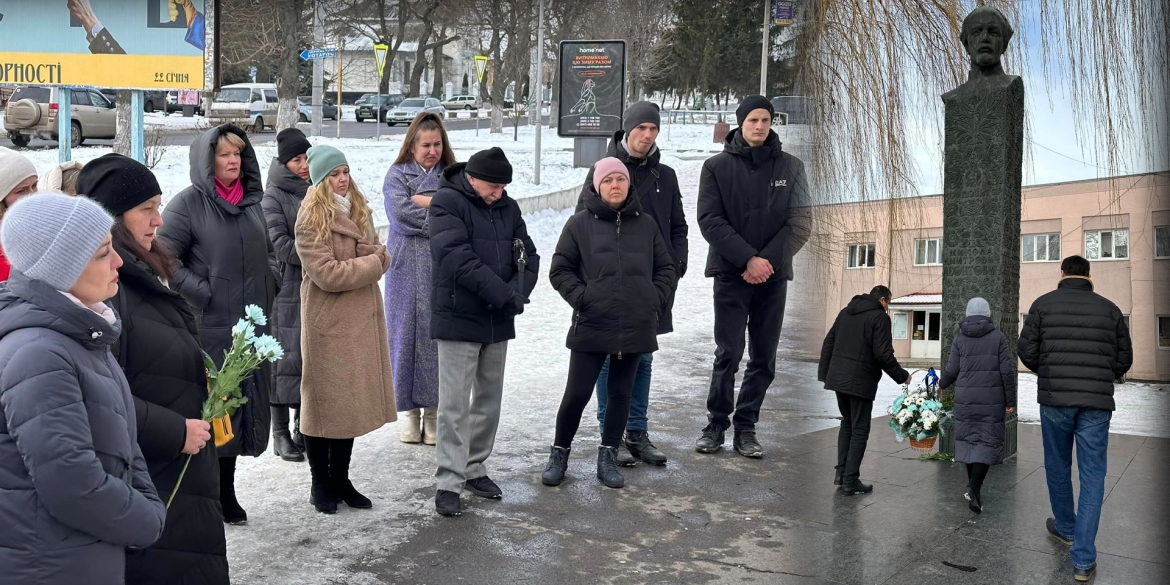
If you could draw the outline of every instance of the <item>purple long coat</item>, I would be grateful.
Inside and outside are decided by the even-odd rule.
[[[387,246],[391,254],[391,267],[385,277],[385,312],[389,341],[397,410],[401,412],[425,407],[434,408],[438,406],[438,368],[437,345],[429,333],[432,259],[429,246],[427,210],[414,203],[409,197],[418,194],[430,194],[437,190],[443,167],[439,164],[428,173],[416,162],[412,160],[405,163],[392,165],[385,178],[383,191],[385,208],[390,224]]]

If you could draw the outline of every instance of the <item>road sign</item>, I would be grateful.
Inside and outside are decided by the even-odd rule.
[[[776,0],[774,14],[774,24],[780,26],[789,26],[793,24],[793,13],[794,9],[792,0]]]
[[[303,50],[300,54],[300,58],[304,60],[308,60],[328,58],[336,56],[337,50],[329,48],[312,48]]]
[[[484,75],[488,58],[487,56],[479,55],[474,57],[478,78],[478,82],[481,83],[483,82]]]
[[[252,66],[249,73],[251,80],[253,83],[256,81],[256,77],[258,73],[258,71],[257,67],[253,66]]]
[[[378,43],[373,46],[379,79],[383,78],[384,72],[384,68],[389,47],[386,43]]]

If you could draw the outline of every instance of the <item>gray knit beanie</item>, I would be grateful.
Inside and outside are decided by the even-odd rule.
[[[974,297],[968,302],[966,310],[966,316],[970,317],[971,316],[979,315],[991,318],[991,311],[988,303],[985,299],[978,297]]]
[[[20,183],[29,178],[37,176],[36,168],[26,157],[8,148],[0,147],[0,200],[8,196]]]
[[[658,127],[662,126],[661,125],[660,111],[658,105],[647,101],[639,101],[629,106],[623,116],[623,130],[627,135],[635,128],[639,125],[645,123],[651,123]]]
[[[6,212],[0,225],[0,245],[13,268],[31,279],[42,281],[60,291],[69,291],[74,285],[114,224],[114,220],[99,204],[85,197],[71,197],[58,193],[39,193],[21,199]]]

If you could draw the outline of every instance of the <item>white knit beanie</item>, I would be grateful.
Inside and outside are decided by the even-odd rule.
[[[29,178],[37,176],[36,168],[26,157],[8,148],[0,147],[0,200],[8,196],[20,183]]]
[[[73,287],[114,224],[114,219],[97,203],[85,197],[72,197],[58,193],[38,193],[21,199],[6,212],[0,225],[0,245],[12,267],[30,279],[42,281],[60,291],[68,291]]]
[[[991,311],[988,303],[985,299],[978,297],[974,297],[968,302],[966,312],[966,317],[978,315],[990,318],[991,316]]]

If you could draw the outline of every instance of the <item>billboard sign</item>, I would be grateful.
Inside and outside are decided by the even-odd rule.
[[[559,69],[558,135],[562,137],[609,137],[622,128],[622,117],[625,107],[625,75],[626,71],[625,54],[625,40],[578,40],[561,42],[559,49]]]
[[[774,24],[780,26],[789,26],[793,24],[793,18],[794,4],[793,0],[775,0],[774,15]]]
[[[207,79],[206,69],[212,61],[209,56],[214,45],[214,14],[206,15],[207,9],[215,10],[216,0],[72,0],[68,2],[3,2],[0,13],[0,85],[56,85],[106,88],[203,90]]]

